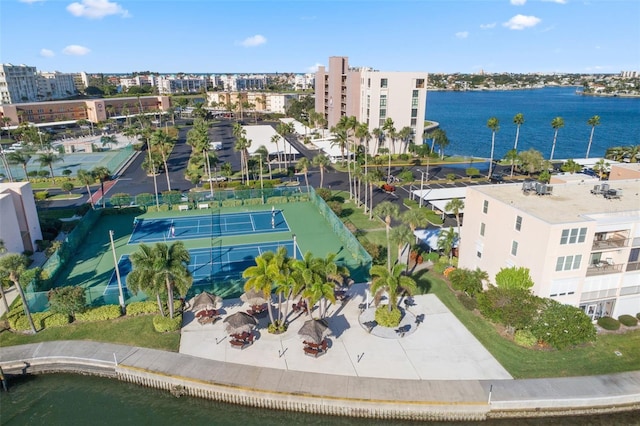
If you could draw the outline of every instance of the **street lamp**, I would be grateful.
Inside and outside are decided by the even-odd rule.
[[[420,209],[422,207],[423,199],[424,193],[423,195],[424,184],[425,178],[424,180],[425,172],[419,169],[416,169],[417,171],[421,173],[421,177],[420,194],[420,198],[419,205]],[[428,174],[427,177],[428,179]]]
[[[109,234],[111,247],[113,255],[114,262],[119,292],[119,303],[121,307],[123,314],[125,311],[125,302],[122,285],[120,273],[116,254],[113,237],[113,230],[109,230]]]
[[[293,234],[293,259],[296,260],[297,256],[297,239],[295,234]]]

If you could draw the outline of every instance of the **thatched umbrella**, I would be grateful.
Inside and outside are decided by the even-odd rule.
[[[212,294],[205,291],[195,296],[191,310],[197,312],[204,310],[209,310],[220,309],[222,306],[222,297]]]
[[[248,291],[241,295],[240,299],[244,302],[249,304],[253,306],[257,305],[261,305],[269,301],[265,298],[263,293],[252,289]]]
[[[257,320],[252,316],[244,312],[240,311],[233,314],[227,316],[223,321],[226,325],[226,331],[230,334],[239,334],[245,332],[250,332],[257,324]]]
[[[312,319],[306,321],[300,329],[298,333],[301,336],[307,341],[314,343],[321,343],[324,338],[331,333],[331,330],[329,329],[327,321],[323,319]]]

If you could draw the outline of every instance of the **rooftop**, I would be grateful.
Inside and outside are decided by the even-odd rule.
[[[596,184],[580,182],[572,182],[564,184],[553,184],[552,194],[539,196],[534,193],[525,194],[522,190],[522,183],[469,187],[467,191],[477,191],[506,204],[510,204],[520,210],[551,224],[560,223],[570,223],[584,220],[585,216],[601,214],[627,216],[631,215],[640,218],[640,180],[635,179],[631,180],[605,181],[599,183],[609,184],[610,189],[623,190],[620,199],[608,199],[601,195],[595,195],[590,192]]]

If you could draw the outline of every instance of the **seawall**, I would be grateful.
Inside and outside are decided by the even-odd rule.
[[[10,381],[11,375],[68,372],[106,376],[141,385],[166,390],[177,396],[186,395],[230,403],[264,408],[330,415],[384,419],[401,419],[443,421],[465,421],[532,416],[570,415],[640,410],[640,371],[604,376],[543,379],[489,381],[470,380],[452,381],[401,380],[355,377],[282,370],[219,362],[171,352],[104,343],[81,341],[59,341],[0,348],[0,366]]]

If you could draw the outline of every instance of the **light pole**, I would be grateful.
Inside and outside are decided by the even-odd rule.
[[[296,260],[297,256],[297,239],[295,234],[293,234],[293,259]]]
[[[417,171],[421,173],[421,177],[420,194],[420,198],[419,205],[420,209],[422,207],[423,199],[424,180],[425,172],[419,169],[416,169]]]
[[[125,310],[125,303],[122,285],[120,273],[116,254],[113,237],[113,231],[109,229],[109,234],[111,247],[113,255],[116,274],[118,284],[119,296],[119,303],[124,314]]]

